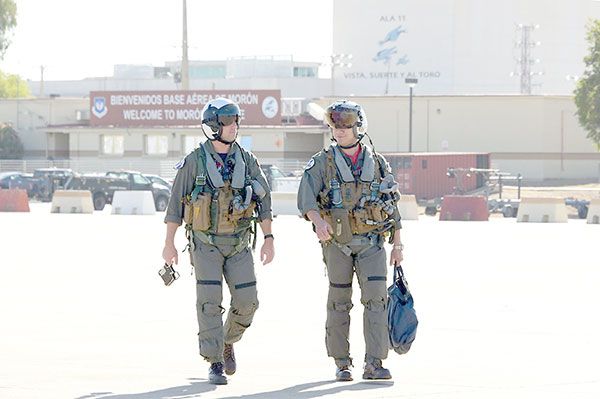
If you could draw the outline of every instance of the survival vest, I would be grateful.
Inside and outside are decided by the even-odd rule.
[[[248,160],[250,156],[239,144],[235,143],[236,148],[234,154],[233,172],[230,180],[224,180],[218,169],[215,160],[203,144],[196,150],[198,158],[197,165],[197,172],[192,193],[183,198],[184,206],[184,220],[189,231],[205,233],[203,235],[229,235],[240,236],[251,228],[252,222],[256,220],[256,212],[259,201],[252,188],[253,182],[249,173]]]
[[[387,190],[388,183],[393,183],[393,178],[387,176],[376,153],[367,146],[363,146],[364,156],[360,177],[355,178],[342,153],[338,146],[333,145],[324,151],[326,155],[325,180],[324,188],[318,195],[321,211],[321,215],[332,227],[334,231],[334,239],[341,244],[349,243],[353,235],[363,235],[369,233],[384,234],[393,229],[394,223],[393,215],[395,207],[395,199],[394,194]]]

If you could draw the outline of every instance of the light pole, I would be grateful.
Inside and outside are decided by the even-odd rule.
[[[408,153],[412,152],[412,118],[413,98],[413,89],[416,85],[418,83],[418,79],[416,78],[406,78],[405,83],[409,85],[409,142]]]
[[[343,67],[350,68],[352,65],[351,61],[354,55],[351,54],[332,54],[331,57],[331,96],[334,97],[335,95],[335,68],[338,67],[345,68]]]
[[[186,0],[183,0],[183,21],[182,44],[182,53],[181,76],[181,90],[189,90],[189,66],[188,53],[187,30],[187,7]]]

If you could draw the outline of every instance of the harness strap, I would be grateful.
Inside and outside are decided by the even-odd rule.
[[[199,194],[204,191],[205,186],[207,181],[205,165],[205,156],[204,152],[201,147],[198,151],[197,169],[197,173],[195,181],[195,185],[191,195],[192,202],[195,202]]]

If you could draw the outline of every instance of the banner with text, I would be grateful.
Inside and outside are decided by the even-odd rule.
[[[90,126],[119,126],[123,127],[144,126],[188,126],[201,124],[201,112],[205,104],[214,98],[223,97],[236,102],[241,108],[242,118],[241,125],[281,125],[281,95],[279,90],[191,90],[189,91],[96,91],[90,92]]]

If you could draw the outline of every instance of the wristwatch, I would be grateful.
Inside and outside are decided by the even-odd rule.
[[[269,238],[275,239],[274,238],[273,234],[265,234],[264,237],[265,241],[268,237]]]
[[[396,250],[404,251],[403,250],[404,247],[403,244],[395,244],[394,246],[393,244],[393,249]]]

